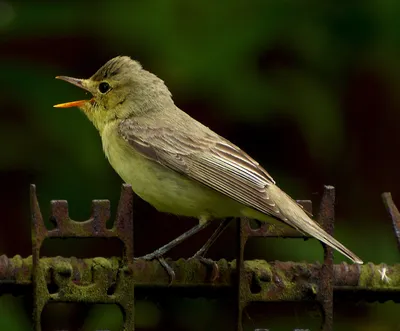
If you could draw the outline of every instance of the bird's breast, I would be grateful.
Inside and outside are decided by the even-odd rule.
[[[236,216],[239,212],[238,204],[229,198],[187,177],[161,165],[156,162],[145,157],[140,154],[125,141],[118,133],[117,126],[110,125],[102,132],[102,141],[105,154],[113,168],[125,182],[131,185],[136,194],[160,211],[184,216],[199,217],[221,218],[231,216]]]

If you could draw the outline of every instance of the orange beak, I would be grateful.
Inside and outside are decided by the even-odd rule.
[[[94,100],[93,98],[89,100],[84,100],[69,102],[55,105],[52,107],[58,108],[62,108],[79,107],[83,106],[86,102],[93,102]],[[84,80],[75,78],[64,76],[57,76],[56,79],[60,79],[77,86],[85,90],[90,92],[82,83],[82,81]]]

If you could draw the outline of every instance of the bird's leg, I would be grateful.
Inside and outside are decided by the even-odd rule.
[[[170,242],[151,253],[140,257],[141,259],[148,260],[158,259],[161,264],[166,270],[169,275],[171,280],[170,283],[174,282],[175,274],[173,270],[167,263],[163,257],[163,255],[176,246],[193,235],[207,227],[211,222],[208,220],[200,219],[199,224],[195,226],[181,235]]]
[[[204,256],[207,252],[209,249],[222,233],[227,227],[232,219],[233,218],[227,218],[229,219],[224,219],[219,225],[218,227],[212,235],[202,247],[194,254],[192,258],[200,257],[204,257]]]
[[[162,256],[166,253],[173,248],[193,235],[207,227],[210,223],[210,221],[206,220],[208,221],[200,221],[198,225],[195,226],[181,235],[170,242],[151,253],[143,256],[142,259],[151,260],[158,257]]]
[[[227,227],[232,219],[233,218],[229,218],[224,220],[220,223],[218,227],[212,235],[207,241],[189,260],[192,259],[198,259],[199,261],[212,268],[212,275],[211,280],[214,281],[218,278],[219,274],[219,270],[218,266],[216,262],[210,259],[204,257],[204,256],[212,245]]]

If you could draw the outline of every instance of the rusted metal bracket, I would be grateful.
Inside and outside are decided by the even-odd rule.
[[[239,237],[238,241],[239,245],[238,266],[238,324],[238,331],[242,331],[242,321],[243,311],[251,302],[262,301],[282,301],[281,289],[277,289],[271,288],[268,283],[261,283],[260,289],[260,293],[252,293],[249,284],[250,284],[249,275],[246,271],[245,266],[244,255],[245,245],[250,237],[279,237],[306,238],[296,231],[291,229],[277,232],[272,227],[267,224],[263,224],[259,229],[252,229],[248,219],[242,219],[239,223]],[[322,331],[331,331],[333,326],[333,249],[323,243],[324,253],[324,263],[320,268],[317,286],[318,290],[314,289],[316,295],[314,299],[320,304],[323,318],[322,323]],[[325,185],[318,218],[320,224],[329,234],[333,235],[334,223],[334,212],[335,192],[334,187]],[[312,213],[312,203],[308,200],[303,201],[298,201],[308,212]]]
[[[133,262],[133,191],[129,185],[123,185],[115,222],[111,229],[107,229],[106,223],[110,216],[110,202],[106,200],[94,200],[92,204],[92,214],[89,220],[82,222],[72,221],[69,216],[67,201],[51,201],[51,219],[56,227],[51,230],[46,230],[37,198],[35,185],[31,185],[30,193],[32,225],[32,266],[34,307],[33,316],[36,331],[41,331],[41,316],[44,306],[49,302],[73,302],[102,303],[116,303],[122,308],[124,316],[124,331],[134,330],[134,299]],[[119,238],[124,246],[123,260],[119,263],[115,260],[110,261],[103,258],[93,259],[91,266],[93,278],[92,282],[83,283],[73,275],[74,270],[69,262],[62,258],[47,261],[40,258],[40,249],[45,238],[64,238],[68,237],[85,238],[93,237],[112,238]],[[46,276],[49,272],[53,275],[54,287],[50,289],[47,285]],[[115,270],[118,287],[113,283],[109,276],[110,270]],[[118,265],[118,270],[114,269]]]

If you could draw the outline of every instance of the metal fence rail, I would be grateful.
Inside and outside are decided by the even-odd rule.
[[[36,331],[41,331],[40,316],[45,305],[50,302],[67,302],[112,303],[119,305],[123,311],[125,331],[134,330],[134,288],[144,286],[201,287],[203,294],[206,288],[230,288],[237,293],[237,331],[242,330],[242,311],[250,302],[278,302],[309,301],[319,303],[322,313],[321,329],[327,331],[333,330],[333,293],[336,292],[336,299],[377,301],[382,302],[388,300],[400,302],[400,264],[389,266],[385,264],[376,265],[369,263],[362,266],[348,263],[334,264],[332,250],[324,245],[325,256],[324,263],[267,262],[262,260],[244,261],[244,247],[249,237],[273,237],[277,236],[266,224],[257,229],[251,229],[248,219],[239,220],[238,233],[238,258],[232,261],[222,260],[216,261],[220,271],[218,279],[212,279],[209,269],[197,260],[189,260],[167,261],[177,274],[174,283],[169,286],[169,277],[164,268],[156,261],[146,261],[134,258],[133,249],[133,194],[129,185],[123,185],[115,222],[111,229],[107,229],[106,223],[110,216],[110,203],[106,200],[93,200],[91,217],[86,222],[75,222],[69,218],[67,201],[53,201],[51,218],[54,222],[55,228],[49,231],[45,228],[36,195],[35,186],[31,185],[32,238],[32,256],[24,258],[17,256],[10,258],[4,255],[0,256],[0,292],[33,291],[34,296],[33,309],[33,318]],[[73,257],[40,257],[39,252],[44,239],[52,237],[92,237],[119,238],[124,246],[123,257],[80,259]],[[333,234],[335,196],[333,187],[326,186],[323,195],[317,220],[329,233]],[[400,247],[400,214],[393,202],[389,193],[383,193],[384,202],[392,218],[394,231]],[[295,231],[288,231],[278,236],[299,237]],[[304,208],[311,209],[311,202],[302,200]]]

